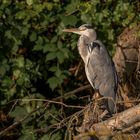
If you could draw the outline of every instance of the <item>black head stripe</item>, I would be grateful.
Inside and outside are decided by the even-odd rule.
[[[88,24],[84,24],[79,27],[85,27],[89,29],[92,29],[93,28],[92,25]]]
[[[100,48],[100,44],[96,42],[92,42],[92,44],[95,48],[96,47]]]
[[[88,51],[91,53],[94,48],[96,48],[100,49],[100,44],[96,42],[93,42],[87,45],[88,47]]]

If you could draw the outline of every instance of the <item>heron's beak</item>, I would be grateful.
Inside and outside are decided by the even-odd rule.
[[[64,29],[63,32],[69,32],[79,34],[81,34],[81,30],[80,30],[77,28],[72,28],[70,29]]]

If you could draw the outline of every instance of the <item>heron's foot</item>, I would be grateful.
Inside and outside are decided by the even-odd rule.
[[[99,121],[101,121],[105,119],[108,114],[108,111],[106,109],[103,113],[98,116]]]
[[[92,100],[97,100],[102,96],[98,93],[100,92],[95,92],[95,93],[92,98]]]

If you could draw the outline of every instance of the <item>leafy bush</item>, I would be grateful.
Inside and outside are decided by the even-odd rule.
[[[58,119],[66,118],[77,110],[63,110],[62,105],[57,105],[49,104],[48,110],[40,108],[45,104],[47,98],[51,99],[58,96],[63,96],[66,91],[72,90],[85,82],[78,80],[81,76],[75,77],[74,75],[69,69],[77,66],[80,59],[76,46],[77,42],[77,36],[63,33],[62,30],[66,27],[76,27],[84,23],[88,23],[92,24],[98,32],[98,35],[109,49],[111,54],[113,54],[117,36],[121,33],[122,29],[130,25],[133,26],[137,23],[139,16],[137,11],[139,7],[137,1],[127,1],[119,0],[114,2],[113,0],[106,1],[98,0],[91,0],[87,1],[73,0],[69,1],[63,0],[55,0],[51,1],[45,0],[4,0],[0,2],[0,65],[1,63],[0,72],[0,81],[1,85],[0,90],[1,102],[2,110],[8,112],[9,117],[14,119],[12,122],[9,118],[9,124],[2,123],[4,129],[9,126],[7,125],[20,120],[30,113],[28,119],[24,121],[19,127],[20,130],[14,129],[12,133],[13,137],[17,137],[21,140],[26,139],[36,139],[42,136],[41,134],[33,133],[28,134],[28,132],[35,132],[34,130],[58,123]],[[62,139],[64,136],[65,129],[61,129],[52,135],[52,139]],[[47,139],[51,133],[50,131],[40,139]],[[79,100],[75,97],[69,100],[70,104],[74,100],[78,101]],[[43,100],[35,100],[38,98],[45,99]],[[35,113],[34,111],[38,107],[39,108]],[[14,100],[22,98],[24,100]]]

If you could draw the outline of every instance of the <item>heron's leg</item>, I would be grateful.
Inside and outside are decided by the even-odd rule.
[[[101,96],[102,97],[99,92],[100,91],[95,91],[94,96],[93,94],[92,100],[94,103],[94,107],[95,105],[94,109],[97,108],[99,108],[96,110],[100,110],[102,108],[100,108],[102,104],[102,100],[103,102],[102,98],[100,101]]]
[[[96,100],[95,101],[101,97],[101,96],[98,91],[95,91],[94,96],[93,94],[92,100]]]
[[[107,100],[105,99],[98,100],[102,97],[98,91],[95,91],[95,95],[94,93],[92,100],[94,101],[94,109],[97,108],[96,110],[98,110],[99,111],[98,116],[98,120],[99,122],[106,118],[109,112],[108,112],[106,108]],[[104,111],[101,111],[102,110]]]
[[[106,111],[105,109],[102,114],[97,118],[101,121],[105,118],[108,113],[107,109]]]

